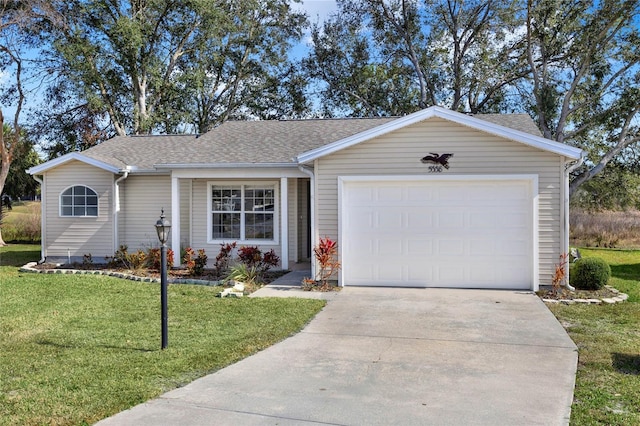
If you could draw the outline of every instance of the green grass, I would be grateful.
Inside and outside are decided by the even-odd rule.
[[[628,302],[614,305],[551,305],[550,308],[566,329],[579,350],[579,361],[571,420],[571,425],[640,425],[640,251],[605,249],[580,249],[582,256],[604,258],[611,266],[613,276],[609,284],[630,296]]]
[[[160,319],[159,284],[133,282],[101,276],[20,273],[15,266],[40,258],[39,246],[23,246],[0,247],[0,274],[0,424],[79,424],[92,423],[226,366],[269,346],[299,331],[324,305],[323,301],[296,299],[222,299],[214,297],[219,289],[201,286],[170,285],[168,293],[169,315],[169,349],[160,350]]]

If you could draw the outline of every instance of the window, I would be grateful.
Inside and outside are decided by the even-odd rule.
[[[66,189],[60,196],[60,216],[83,217],[98,217],[98,197],[96,192],[90,188],[82,185],[78,185]]]
[[[210,239],[215,240],[233,240],[244,241],[248,240],[265,241],[275,241],[276,231],[276,184],[252,184],[212,185],[210,186],[211,216]]]

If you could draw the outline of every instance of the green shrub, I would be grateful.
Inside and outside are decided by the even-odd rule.
[[[607,284],[611,276],[611,269],[607,262],[600,258],[582,258],[575,262],[570,275],[570,284],[578,289],[587,290],[596,290],[600,289]]]

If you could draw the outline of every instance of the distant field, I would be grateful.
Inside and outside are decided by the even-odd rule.
[[[613,211],[589,212],[578,209],[571,209],[570,214],[570,245],[580,247],[621,248],[640,248],[640,211],[635,210],[629,211]]]
[[[2,209],[5,214],[1,225],[2,237],[5,242],[24,242],[31,243],[40,242],[41,236],[41,211],[40,202],[34,201],[29,201],[25,202],[14,202],[12,206],[12,210]]]

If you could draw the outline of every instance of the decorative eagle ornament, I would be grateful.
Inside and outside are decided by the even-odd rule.
[[[421,159],[421,163],[429,163],[429,162],[442,165],[444,168],[449,169],[449,163],[448,165],[449,158],[453,157],[454,153],[447,153],[440,155],[438,153],[434,153],[430,152],[429,154]]]

